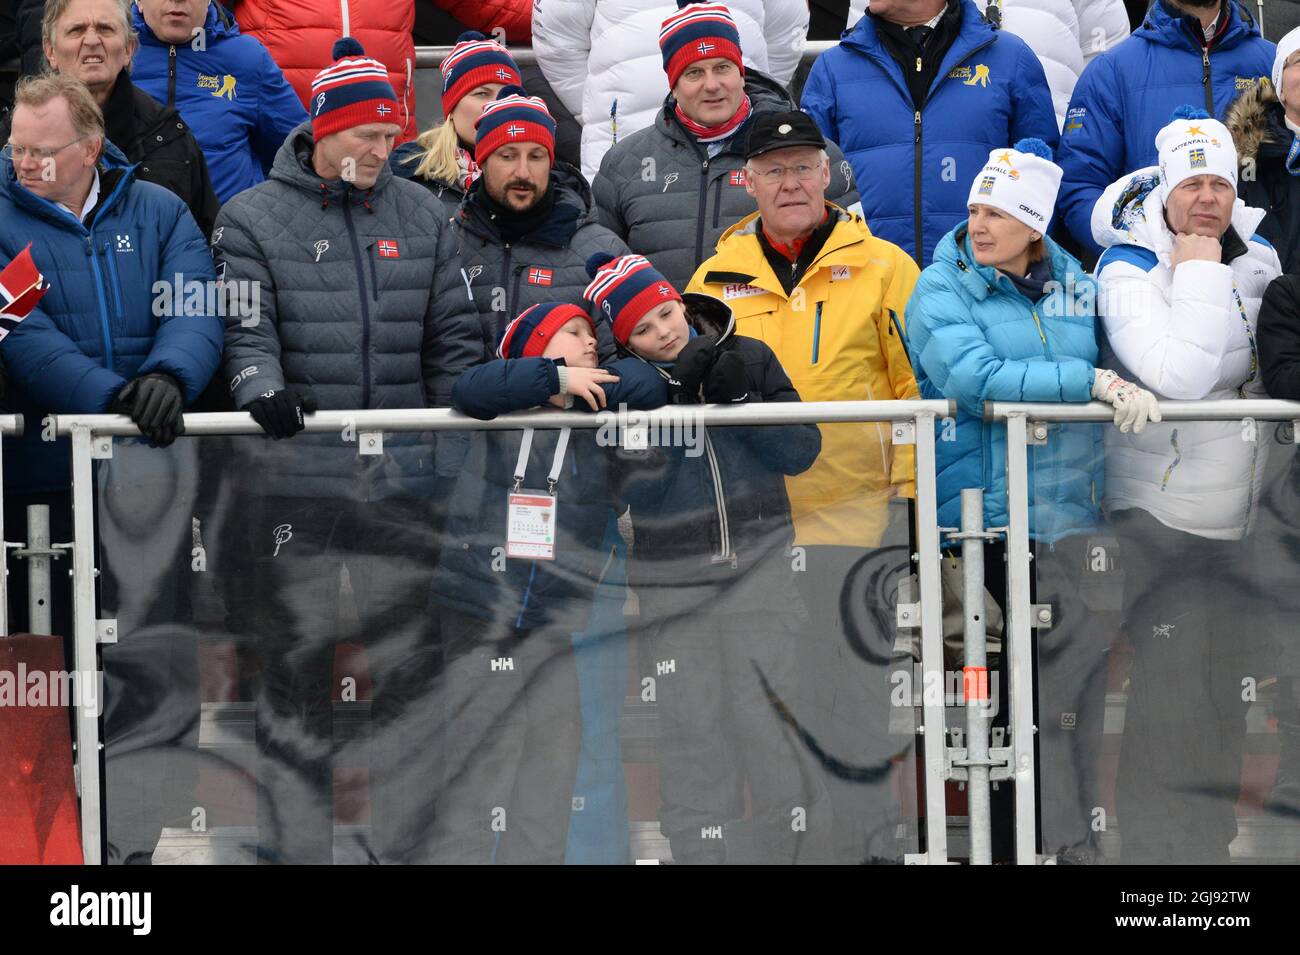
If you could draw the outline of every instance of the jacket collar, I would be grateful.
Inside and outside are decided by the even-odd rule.
[[[218,39],[224,39],[240,35],[238,24],[232,14],[223,6],[215,0],[210,1],[204,23],[204,29],[209,36]],[[142,44],[148,43],[159,46],[171,46],[158,39],[145,20],[137,3],[132,3],[132,22]]]
[[[311,128],[311,121],[307,120],[293,130],[277,152],[269,178],[292,185],[325,205],[366,205],[383,191],[393,176],[390,166],[386,163],[382,166],[374,186],[362,191],[339,179],[327,180],[320,177],[313,168],[311,158],[315,143]]]
[[[757,234],[759,213],[755,212],[745,217],[725,231],[718,241],[716,254],[707,261],[709,268],[704,281],[727,284],[749,284],[785,298],[788,297],[762,250]],[[801,286],[820,269],[836,266],[862,267],[869,263],[869,247],[866,241],[872,236],[864,220],[827,201],[828,210],[837,220],[819,255],[815,258],[799,281]]]
[[[746,66],[744,88],[751,101],[750,122],[759,113],[796,109],[795,104],[783,87],[761,72]],[[656,119],[656,125],[663,134],[674,141],[698,147],[696,140],[679,122],[675,113],[675,100],[670,91]],[[726,143],[725,153],[743,154],[744,137],[734,134]],[[738,132],[743,131],[748,126],[741,126]]]
[[[11,160],[0,159],[0,197],[7,197],[15,206],[60,228],[85,230],[85,225],[71,217],[56,204],[34,194],[19,184]],[[101,178],[101,196],[95,216],[96,223],[119,207],[130,184],[134,179],[135,168],[112,142],[106,139],[98,167]]]
[[[990,43],[996,38],[996,33],[972,0],[959,0],[961,7],[961,22],[959,31],[936,73],[936,83],[946,76],[950,71],[977,50]],[[841,40],[841,45],[858,51],[881,61],[900,84],[906,89],[901,69],[885,47],[875,21],[870,15],[864,15],[853,29]]]
[[[1203,47],[1201,39],[1202,33],[1199,23],[1195,18],[1172,9],[1162,0],[1156,0],[1149,9],[1143,22],[1133,34],[1154,43],[1169,47],[1185,49],[1200,54]],[[1244,6],[1232,0],[1225,0],[1220,17],[1227,17],[1227,25],[1222,27],[1214,41],[1212,49],[1216,51],[1229,49],[1251,38],[1260,36],[1258,26]]]
[[[974,300],[981,301],[989,297],[1000,287],[1004,291],[1018,294],[1014,282],[991,266],[980,265],[975,259],[969,238],[968,220],[959,224],[939,241],[932,262],[951,266],[957,271],[961,285]],[[1080,262],[1047,236],[1043,238],[1045,254],[1051,271],[1051,278],[1065,290],[1072,290],[1076,297],[1082,295],[1086,274]]]
[[[593,220],[591,193],[585,179],[575,168],[558,161],[552,170],[549,188],[555,191],[555,203],[551,214],[544,224],[520,241],[557,248],[567,248],[577,231]],[[457,215],[457,220],[472,233],[493,244],[503,244],[499,228],[492,220],[484,203],[475,200],[484,188],[484,179],[480,177],[465,196]]]

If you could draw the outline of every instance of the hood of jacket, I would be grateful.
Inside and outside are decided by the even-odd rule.
[[[1233,102],[1226,113],[1224,121],[1232,135],[1240,162],[1262,158],[1266,159],[1285,158],[1294,136],[1285,123],[1285,111],[1269,79],[1261,78],[1256,85],[1242,92]]]
[[[734,337],[736,322],[732,309],[723,302],[709,295],[692,292],[681,293],[688,325],[696,334],[713,336],[719,346]],[[634,358],[651,366],[666,381],[673,383],[670,371],[673,363],[652,361],[643,357],[621,343],[616,343],[619,354]]]
[[[58,226],[66,228],[74,226],[74,222],[57,204],[38,196],[18,184],[12,160],[0,159],[0,197],[6,198],[20,208]],[[109,212],[121,202],[128,183],[134,178],[135,165],[130,163],[122,152],[110,141],[105,139],[102,153],[97,167],[101,177],[101,197],[105,186],[105,176],[111,172],[121,172],[111,184],[111,191],[101,201],[100,215]]]
[[[558,160],[552,169],[549,188],[556,191],[555,205],[547,221],[527,237],[529,242],[561,248],[566,247],[579,228],[597,222],[590,186],[576,167]],[[471,187],[462,203],[459,215],[461,223],[479,237],[495,243],[500,241],[500,232],[485,204],[477,199],[485,190],[484,178],[480,177]]]
[[[744,88],[751,101],[751,116],[764,112],[795,110],[797,107],[786,89],[769,76],[751,67],[746,67]],[[674,140],[684,143],[694,144],[694,139],[676,118],[674,96],[669,92],[655,121],[662,132]]]
[[[1161,182],[1159,167],[1153,166],[1137,170],[1119,179],[1104,191],[1094,207],[1091,222],[1094,240],[1104,249],[1114,245],[1132,245],[1145,248],[1166,260],[1174,245],[1174,236],[1165,221],[1163,200],[1159,186]],[[1230,225],[1244,243],[1250,240],[1266,213],[1262,210],[1247,205],[1238,197],[1234,202]]]
[[[381,192],[394,176],[388,163],[382,164],[375,185],[363,191],[340,179],[328,180],[321,178],[312,165],[312,156],[315,144],[310,119],[296,127],[277,152],[269,179],[286,183],[314,197],[323,204],[343,205],[346,201],[356,205],[364,205],[375,195]]]
[[[228,10],[215,0],[210,1],[204,23],[204,29],[209,37],[220,40],[240,35],[239,27],[233,15]],[[145,20],[138,4],[132,3],[132,24],[138,34],[141,43],[147,42],[163,46],[170,46],[155,35]]]
[[[1011,280],[993,266],[981,265],[975,260],[969,237],[968,222],[963,222],[943,237],[936,248],[932,263],[942,263],[952,266],[957,272],[961,286],[976,301],[982,301],[990,296],[1000,287],[1006,292],[1020,294]],[[1052,280],[1065,289],[1072,289],[1074,296],[1082,301],[1089,293],[1088,288],[1092,283],[1079,261],[1048,236],[1044,236],[1043,241],[1046,258],[1050,267]],[[1081,315],[1089,307],[1080,303]]]
[[[1142,23],[1132,34],[1163,46],[1190,50],[1198,54],[1203,50],[1199,24],[1194,17],[1171,10],[1165,5],[1164,0],[1156,0],[1149,8]],[[1229,19],[1228,23],[1215,38],[1212,50],[1227,50],[1252,37],[1260,37],[1260,31],[1254,17],[1244,4],[1229,0],[1224,5],[1224,10]]]

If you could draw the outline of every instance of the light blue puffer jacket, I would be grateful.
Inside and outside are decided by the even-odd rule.
[[[949,398],[958,401],[957,422],[936,424],[936,457],[940,526],[960,526],[960,489],[981,486],[985,492],[985,527],[1007,525],[1006,426],[983,421],[984,401],[1089,402],[1098,352],[1095,315],[1096,287],[1079,262],[1049,239],[1044,240],[1055,284],[1033,305],[1004,274],[975,262],[964,221],[938,243],[933,264],[923,270],[906,309],[909,351],[922,399]],[[1046,445],[1030,446],[1030,536],[1049,542],[1098,527],[1104,474],[1102,424],[1052,424]]]

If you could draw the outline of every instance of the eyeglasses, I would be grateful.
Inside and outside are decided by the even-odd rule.
[[[30,148],[8,143],[0,150],[0,154],[15,163],[20,162],[28,156],[39,162],[43,162],[86,138],[85,136],[81,136],[76,139],[62,146],[54,148]]]
[[[754,176],[770,185],[778,185],[784,182],[787,173],[792,172],[797,180],[801,182],[810,182],[821,172],[821,165],[800,164],[790,167],[775,166],[763,171],[753,170]]]

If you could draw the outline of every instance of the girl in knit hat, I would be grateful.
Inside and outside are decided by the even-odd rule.
[[[430,587],[433,610],[438,616],[447,660],[445,686],[447,788],[436,800],[431,862],[563,863],[581,727],[571,636],[583,630],[609,555],[601,546],[615,501],[609,467],[615,450],[602,447],[597,429],[474,431],[449,504],[443,550]],[[594,322],[580,306],[547,302],[532,306],[503,329],[496,360],[467,369],[452,389],[454,408],[479,420],[539,407],[596,411],[608,407],[655,408],[667,402],[664,379],[640,361],[629,358],[599,367]]]
[[[983,488],[985,528],[1008,526],[1005,425],[984,421],[984,402],[1087,402],[1095,398],[1114,404],[1117,427],[1139,431],[1160,415],[1151,394],[1099,367],[1095,286],[1080,264],[1048,236],[1062,174],[1045,142],[1026,138],[1010,148],[994,149],[969,188],[969,217],[940,241],[932,264],[922,272],[906,309],[908,346],[922,399],[954,398],[959,408],[955,429],[936,443],[940,526],[960,527],[960,489]],[[1071,861],[1088,861],[1096,852],[1090,810],[1100,802],[1096,787],[1105,691],[1106,653],[1114,622],[1092,612],[1083,600],[1087,544],[1100,531],[1104,457],[1101,426],[1093,424],[1051,425],[1047,444],[1031,449],[1029,526],[1040,602],[1053,604],[1052,628],[1038,632],[1043,851]],[[984,560],[987,590],[993,602],[1005,609],[1005,541],[990,544]],[[1010,855],[1010,814],[994,814],[994,859]],[[997,705],[999,722],[1007,717],[1005,692]],[[997,688],[1007,687],[1005,668]]]
[[[493,101],[504,86],[521,84],[521,70],[504,47],[476,31],[467,31],[459,37],[457,44],[439,66],[442,82],[442,122],[421,134],[415,141],[402,145],[393,155],[391,164],[395,174],[424,184],[439,197],[452,216],[469,187],[478,178],[479,168],[474,156],[475,124],[485,105]]]
[[[797,634],[806,614],[794,583],[793,532],[784,477],[807,470],[820,451],[820,432],[814,424],[763,427],[681,428],[680,441],[659,436],[641,456],[625,455],[618,493],[630,506],[633,537],[627,577],[636,594],[640,621],[638,660],[655,692],[660,719],[660,822],[675,862],[702,863],[740,859],[727,829],[744,814],[734,797],[748,783],[754,839],[751,862],[828,861],[832,823],[818,772],[806,764],[807,751],[799,736],[797,713],[785,720],[779,710],[794,706],[798,680]],[[663,376],[676,404],[799,401],[797,393],[767,344],[734,334],[734,318],[726,304],[705,295],[679,293],[644,257],[595,255],[587,263],[593,280],[583,294],[611,325],[617,344]],[[807,813],[807,828],[791,827],[792,814],[801,808]]]

